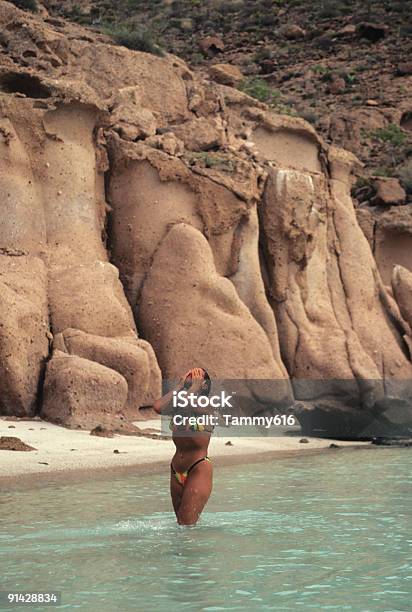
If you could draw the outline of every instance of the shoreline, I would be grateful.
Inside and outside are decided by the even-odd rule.
[[[113,438],[91,436],[89,431],[70,430],[44,421],[7,421],[4,416],[0,421],[0,436],[13,436],[34,447],[36,451],[18,451],[0,450],[0,485],[10,488],[19,487],[28,488],[82,482],[92,479],[109,479],[135,474],[160,473],[168,469],[175,448],[172,440],[155,439],[142,436],[128,436],[116,434]],[[250,463],[327,453],[377,448],[369,442],[351,442],[305,436],[308,442],[302,445],[299,440],[304,436],[236,437],[228,435],[227,437],[219,436],[212,438],[209,451],[215,466],[235,465],[246,461]],[[159,420],[149,420],[135,423],[143,429],[160,431]],[[329,448],[333,442],[339,448]]]
[[[17,489],[30,489],[87,482],[89,480],[108,480],[125,477],[134,474],[138,475],[159,474],[169,470],[170,458],[169,460],[146,463],[140,463],[107,467],[84,468],[32,473],[23,473],[11,476],[0,475],[0,485],[8,490]],[[327,448],[309,449],[290,451],[273,451],[259,452],[247,455],[221,456],[212,456],[213,466],[216,468],[247,463],[258,464],[268,461],[295,458],[300,456],[304,457],[328,454],[339,452],[349,452],[378,450],[377,446],[371,445],[361,447],[355,444],[335,449]]]

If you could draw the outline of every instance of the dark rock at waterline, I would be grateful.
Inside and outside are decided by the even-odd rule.
[[[90,431],[90,435],[101,437],[113,438],[114,437],[114,433],[113,431],[106,428],[101,425],[99,425]]]
[[[19,451],[33,451],[37,449],[25,443],[17,437],[3,436],[0,439],[0,450]]]
[[[372,444],[380,446],[403,447],[412,447],[412,438],[389,438],[377,437],[372,440]]]
[[[300,424],[303,435],[348,440],[371,440],[375,438],[412,438],[412,408],[407,402],[399,401],[388,402],[388,406],[380,408],[380,412],[375,409],[371,410],[343,404],[337,401],[328,400],[314,402],[302,402],[295,405],[293,411]]]

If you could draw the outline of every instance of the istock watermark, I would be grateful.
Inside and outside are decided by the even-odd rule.
[[[234,407],[231,402],[233,395],[227,395],[224,390],[218,395],[207,396],[203,395],[199,395],[182,390],[178,392],[176,391],[173,392],[173,408],[185,408],[189,407],[196,408],[208,408],[210,407],[214,409],[230,408]]]
[[[214,436],[229,437],[258,437],[300,435],[352,440],[392,437],[410,439],[412,430],[412,379],[361,379],[355,378],[347,379],[220,379],[210,376],[210,386],[194,381],[170,380],[163,380],[163,395],[169,394],[170,402],[162,413],[162,433],[166,435],[185,435],[192,436],[194,432],[210,432]]]
[[[166,435],[191,436],[197,433],[207,432],[216,436],[266,436],[271,435],[282,436],[286,430],[299,427],[296,417],[288,410],[288,406],[279,406],[279,400],[284,394],[284,381],[277,385],[270,381],[230,380],[212,380],[212,387],[205,392],[201,388],[199,392],[190,388],[179,389],[179,383],[170,380],[164,390],[171,393],[171,399],[170,404],[162,414],[162,432]]]

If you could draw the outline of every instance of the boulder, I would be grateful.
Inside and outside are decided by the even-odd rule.
[[[37,450],[37,449],[27,444],[17,437],[1,436],[0,439],[0,450],[15,451],[33,451]]]
[[[389,29],[389,27],[385,24],[381,24],[370,22],[362,22],[358,24],[357,23],[356,32],[359,38],[363,38],[375,43],[383,39],[386,35]]]
[[[78,356],[103,365],[121,374],[127,382],[128,388],[127,413],[131,418],[135,417],[139,408],[152,403],[161,395],[161,377],[159,368],[150,345],[145,341],[130,337],[124,337],[108,338],[85,333],[75,329],[66,329],[62,334],[63,347],[69,354]]]
[[[397,178],[382,178],[380,177],[373,180],[373,185],[376,189],[376,193],[373,199],[372,203],[376,205],[381,205],[388,206],[402,204],[406,201],[406,193]]]
[[[356,26],[353,24],[347,24],[347,25],[341,28],[336,32],[336,36],[340,38],[349,38],[353,36],[356,32]]]
[[[41,417],[56,423],[71,428],[92,429],[99,425],[111,429],[115,429],[124,416],[123,411],[126,407],[128,388],[126,379],[119,373],[98,363],[79,357],[55,351],[47,366],[44,388],[44,393]]]
[[[241,71],[237,66],[225,63],[227,64],[215,64],[210,67],[209,72],[211,78],[221,84],[235,87],[236,86],[241,83],[244,77]]]
[[[212,36],[208,36],[204,38],[199,41],[199,47],[202,53],[207,56],[212,57],[218,53],[224,51],[225,47],[223,40],[218,36],[214,35]]]
[[[100,425],[99,425],[90,431],[90,435],[98,437],[114,438],[114,432]]]
[[[312,404],[300,403],[294,408],[294,412],[298,419],[304,435],[349,440],[370,440],[378,436],[401,436],[410,435],[411,416],[410,412],[406,406],[399,407],[397,411],[408,419],[403,424],[398,418],[390,419],[391,414],[388,410],[383,415],[369,410],[359,410],[353,405],[344,405],[331,401],[317,401]]]
[[[199,117],[172,128],[174,135],[182,141],[187,150],[196,152],[205,151],[221,147],[225,141],[225,134],[224,127],[217,122],[219,121],[209,118],[203,117]]]
[[[122,137],[128,140],[134,140],[151,136],[156,134],[157,121],[151,110],[143,106],[139,86],[130,86],[120,89],[116,94],[111,113],[111,124],[118,130]]]
[[[292,24],[284,27],[281,32],[286,39],[291,40],[296,40],[304,38],[306,36],[306,32],[303,28],[298,25],[294,24]]]
[[[387,121],[384,114],[381,109],[373,107],[367,107],[363,108],[354,108],[348,111],[334,113],[331,117],[330,124],[328,128],[328,136],[333,141],[339,142],[341,146],[358,155],[362,153],[365,136],[364,135],[386,127]]]

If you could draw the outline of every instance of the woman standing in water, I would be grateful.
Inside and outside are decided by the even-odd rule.
[[[172,437],[176,450],[171,463],[170,488],[172,501],[177,520],[180,525],[195,525],[210,496],[212,489],[212,465],[207,453],[213,427],[204,426],[199,424],[172,425]],[[201,368],[195,368],[186,373],[179,383],[177,387],[155,402],[153,408],[158,414],[177,414],[172,405],[174,392],[186,391],[188,396],[192,393],[196,396],[208,396],[210,392],[211,381],[207,372]],[[190,416],[196,416],[200,414],[207,414],[208,410],[204,409],[200,413],[198,408],[194,408],[189,405]]]

